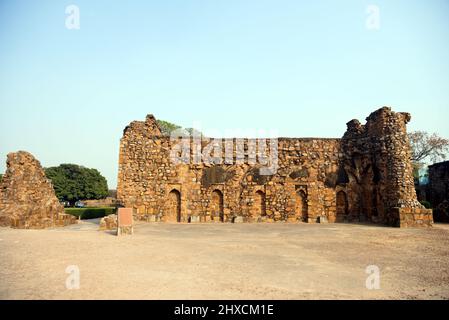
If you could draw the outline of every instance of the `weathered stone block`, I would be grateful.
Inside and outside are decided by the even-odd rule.
[[[116,214],[113,214],[102,218],[100,221],[100,225],[99,229],[100,231],[113,230],[117,230],[118,224],[117,218],[118,220],[118,218]]]
[[[190,218],[190,222],[193,223],[197,223],[201,222],[200,219],[200,217],[198,216],[191,216]]]
[[[242,216],[238,216],[234,218],[234,223],[244,223],[244,218]]]
[[[319,223],[321,224],[325,224],[329,223],[329,222],[326,216],[320,216],[319,219]]]

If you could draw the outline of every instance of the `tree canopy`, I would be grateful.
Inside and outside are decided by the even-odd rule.
[[[413,173],[415,181],[415,183],[419,184],[422,178],[427,178],[427,169],[426,165],[429,163],[435,163],[446,158],[449,148],[449,140],[441,137],[436,134],[432,134],[422,131],[415,131],[408,134],[412,150]]]
[[[0,174],[0,183],[2,181],[3,175],[4,174]]]
[[[434,163],[445,159],[449,150],[449,140],[439,136],[435,133],[430,135],[429,133],[422,131],[417,131],[409,133],[409,137],[412,148],[412,161],[419,163],[429,160]]]
[[[184,128],[181,126],[162,120],[157,120],[157,122],[161,130],[163,136],[169,136],[173,133],[171,132],[177,131],[176,133],[180,136],[191,136],[195,135],[198,136],[202,136],[201,132],[193,128]]]
[[[166,136],[170,136],[171,132],[178,129],[181,129],[181,126],[162,120],[157,120],[157,122],[160,128],[163,135]]]
[[[63,201],[68,201],[72,204],[79,200],[83,200],[102,199],[108,197],[108,188],[106,179],[102,176],[98,170],[86,168],[75,164],[61,164],[60,166],[47,168],[45,170],[46,176],[51,180],[58,198]]]

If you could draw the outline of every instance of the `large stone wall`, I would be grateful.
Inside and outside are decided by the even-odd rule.
[[[392,112],[390,108],[383,108],[368,116],[366,126],[355,120],[348,123],[348,130],[342,139],[304,139],[279,138],[277,143],[279,168],[275,174],[268,176],[260,175],[260,166],[243,163],[221,164],[190,163],[174,164],[170,157],[170,152],[179,141],[162,136],[154,117],[150,114],[144,122],[134,121],[125,129],[120,145],[117,197],[122,206],[133,207],[139,219],[151,221],[182,222],[272,222],[285,221],[289,222],[350,221],[372,221],[400,227],[427,225],[432,225],[432,212],[424,209],[416,199],[410,159],[410,148],[406,133],[406,123],[411,119],[409,114]],[[250,156],[251,140],[245,140],[243,149],[247,151],[246,157]],[[190,145],[193,155],[195,148],[191,139]],[[221,140],[224,149],[227,141]],[[208,141],[202,141],[202,146],[206,145]],[[237,150],[234,146],[234,159]]]
[[[16,153],[10,153],[7,157],[7,170],[0,184],[0,226],[10,226],[14,228],[27,229],[38,229],[56,226],[64,226],[76,222],[76,218],[70,215],[64,214],[64,207],[59,203],[54,190],[50,182],[46,177],[44,171],[39,162],[28,152],[20,151]]]

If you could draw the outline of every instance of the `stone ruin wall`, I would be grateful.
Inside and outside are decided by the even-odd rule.
[[[406,124],[410,119],[410,114],[396,113],[385,107],[371,114],[365,126],[354,120],[348,123],[348,129],[342,139],[311,139],[282,138],[278,140],[279,168],[276,174],[271,176],[260,176],[258,166],[245,164],[219,165],[191,164],[173,164],[170,160],[170,151],[174,144],[169,137],[163,137],[153,116],[149,114],[145,122],[134,121],[125,130],[120,145],[118,185],[118,201],[124,206],[134,208],[138,218],[146,221],[185,222],[208,222],[212,221],[233,222],[318,222],[369,221],[402,227],[428,225],[433,223],[432,212],[423,208],[416,199],[411,164],[409,160],[410,148],[406,133]]]
[[[19,151],[20,152],[7,154],[7,169],[0,184],[0,226],[9,226],[14,228],[27,229],[39,229],[58,226],[64,226],[69,224],[76,223],[76,218],[70,215],[64,214],[64,207],[59,203],[50,180],[46,178],[44,171],[39,162],[29,152]]]
[[[181,221],[186,222],[193,216],[200,222],[220,221],[219,213],[223,213],[222,220],[228,222],[240,216],[246,221],[259,221],[302,220],[311,222],[319,216],[321,212],[325,212],[331,217],[335,216],[335,207],[332,203],[334,190],[324,185],[330,174],[336,170],[338,153],[338,140],[319,140],[279,139],[280,160],[278,174],[271,176],[259,176],[259,168],[245,164],[237,165],[180,165],[176,167],[170,164],[169,155],[172,145],[170,138],[165,137],[147,140],[147,143],[139,144],[140,139],[135,139],[135,135],[130,135],[133,137],[122,145],[128,150],[121,157],[121,164],[118,193],[119,200],[127,207],[134,207],[140,215],[157,215],[153,219],[165,219],[164,215],[173,208],[172,204],[167,201],[172,190],[177,190],[181,197]],[[307,207],[307,214],[299,215],[296,206]],[[290,199],[290,195],[300,191],[302,196]]]
[[[342,166],[347,174],[349,179],[347,186],[350,206],[349,218],[353,220],[372,221],[402,227],[428,225],[433,225],[432,210],[427,210],[418,202],[414,184],[410,145],[407,135],[406,125],[411,119],[410,114],[393,112],[390,108],[384,107],[371,114],[367,119],[367,123],[362,126],[358,120],[353,120],[347,124],[348,128],[342,140],[342,149],[343,157]]]
[[[429,182],[427,188],[428,199],[432,205],[436,207],[442,202],[449,199],[449,161],[444,161],[446,162],[437,163],[433,165],[429,166]]]
[[[444,161],[446,162],[437,163],[429,167],[429,182],[426,188],[426,198],[432,205],[434,209],[435,215],[435,220],[441,222],[449,222],[449,161]]]

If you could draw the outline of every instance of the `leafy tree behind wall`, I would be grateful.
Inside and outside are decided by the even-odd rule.
[[[436,133],[432,134],[422,131],[416,131],[408,133],[412,149],[412,158],[414,173],[415,183],[419,184],[419,181],[427,176],[426,170],[428,164],[432,164],[446,159],[449,148],[449,140],[438,136]]]
[[[178,129],[181,129],[181,126],[162,120],[157,120],[157,122],[164,136],[170,136],[171,132]]]
[[[47,168],[45,170],[46,175],[52,182],[57,196],[60,200],[67,201],[72,205],[79,200],[102,199],[108,197],[108,188],[106,179],[102,176],[98,170],[86,168],[75,164],[61,164],[60,166]]]
[[[178,125],[162,120],[157,120],[157,122],[161,130],[163,136],[170,136],[172,132],[177,131],[177,134],[183,136],[194,136],[192,135],[198,136],[202,136],[201,132],[193,128],[184,128]]]
[[[434,133],[435,134],[430,135],[429,133],[421,131],[410,132],[409,137],[412,148],[412,161],[419,163],[426,162],[424,161],[429,160],[433,163],[446,159],[447,155],[449,151],[449,140],[441,137]]]

